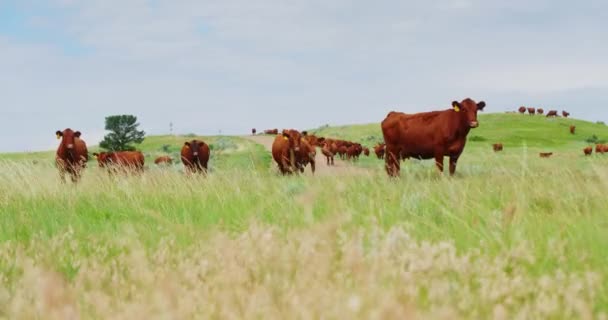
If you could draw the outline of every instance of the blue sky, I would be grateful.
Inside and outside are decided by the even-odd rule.
[[[104,116],[121,113],[137,114],[144,129],[151,134],[167,133],[171,121],[177,133],[244,134],[252,128],[280,127],[312,128],[320,125],[379,122],[391,110],[413,112],[448,108],[450,101],[467,97],[488,102],[487,112],[504,112],[523,104],[568,110],[577,118],[608,121],[608,1],[491,0],[365,1],[201,0],[19,0],[0,0],[0,151],[41,150],[55,148],[54,131],[68,127],[80,130],[90,145],[102,138]]]

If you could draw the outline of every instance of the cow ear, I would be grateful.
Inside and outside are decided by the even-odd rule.
[[[308,134],[308,132],[307,131],[303,131],[302,134],[303,136],[307,136]]]
[[[75,137],[79,138],[81,136],[81,132],[80,131],[76,131],[74,135],[75,135]]]
[[[62,132],[58,130],[57,132],[56,130],[56,135],[57,139],[60,139],[63,135],[63,133]]]
[[[190,147],[190,142],[185,142],[184,145]]]
[[[452,108],[453,106],[454,111],[459,112],[461,108],[461,104],[457,101],[453,101],[452,104]]]
[[[480,101],[477,105],[477,109],[483,111],[483,110],[486,105],[487,104],[483,101]]]

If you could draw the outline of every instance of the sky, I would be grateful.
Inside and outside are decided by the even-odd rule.
[[[596,121],[608,121],[608,0],[565,1],[561,0],[387,0],[383,1],[335,0],[0,0],[0,152],[56,149],[55,131],[69,127],[79,131],[90,146],[104,137],[104,117],[113,114],[134,114],[147,134],[168,134],[171,121],[177,134],[248,134],[252,128],[291,128],[308,129],[326,125],[381,122],[389,111],[418,112],[449,108],[451,101],[469,97],[487,102],[486,112],[505,112],[523,105],[570,111],[573,117]]]

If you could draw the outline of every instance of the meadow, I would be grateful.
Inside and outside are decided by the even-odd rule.
[[[432,161],[405,161],[400,179],[389,179],[383,170],[383,162],[370,156],[350,165],[361,168],[351,175],[279,177],[265,148],[239,137],[204,137],[212,146],[211,173],[205,177],[185,177],[180,163],[164,169],[151,165],[153,157],[167,152],[175,157],[182,143],[191,137],[149,137],[142,146],[149,167],[143,176],[110,178],[91,161],[80,185],[60,184],[51,153],[0,155],[0,319],[76,319],[80,318],[143,319],[180,319],[201,318],[224,319],[402,319],[406,318],[457,319],[608,319],[608,204],[606,194],[608,179],[608,155],[582,156],[589,137],[608,138],[607,126],[571,119],[550,119],[512,114],[480,114],[480,127],[472,131],[454,178],[438,175]],[[313,129],[318,135],[356,140],[371,146],[381,138],[379,124]],[[502,141],[506,151],[493,154],[490,144]],[[537,152],[556,152],[552,158],[540,159]],[[575,136],[568,132],[569,123],[578,126]]]

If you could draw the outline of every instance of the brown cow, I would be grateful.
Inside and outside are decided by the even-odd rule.
[[[171,165],[173,162],[172,158],[168,156],[159,156],[161,157],[157,157],[154,162],[157,165]]]
[[[536,110],[539,115],[543,115],[544,113],[544,109],[540,108],[539,108]]]
[[[585,156],[589,156],[591,155],[593,151],[593,147],[587,147],[583,149],[583,151],[585,155]]]
[[[207,173],[208,167],[208,163],[210,156],[210,147],[203,141],[197,140],[193,140],[188,142],[185,142],[181,150],[181,159],[187,173]]]
[[[558,115],[558,114],[557,110],[551,110],[547,113],[546,117],[557,117]]]
[[[385,160],[387,173],[391,176],[398,176],[400,171],[400,159],[409,157],[423,159],[429,159],[434,158],[439,171],[443,173],[443,156],[450,156],[449,171],[452,176],[455,172],[458,159],[465,147],[467,135],[472,128],[477,128],[479,124],[477,114],[479,110],[483,110],[486,104],[482,101],[478,103],[467,97],[463,102],[452,101],[452,109],[441,111],[437,111],[412,114],[407,114],[399,112],[390,112],[381,125],[386,146]]]
[[[530,115],[534,115],[536,111],[536,109],[531,107],[530,107],[528,108],[527,109],[527,110],[529,114]]]
[[[62,131],[56,131],[56,135],[57,139],[61,139],[61,142],[56,152],[56,164],[60,174],[61,181],[65,183],[65,174],[68,173],[71,177],[72,182],[76,183],[80,178],[82,169],[85,168],[88,160],[88,150],[84,140],[80,139],[81,135],[80,131],[74,131],[69,128]]]
[[[363,154],[368,157],[370,156],[370,152],[369,148],[365,147],[363,149]]]
[[[570,114],[570,113],[564,110],[563,109],[562,114],[564,118],[568,118]]]
[[[493,147],[494,152],[498,152],[503,151],[503,144],[501,143],[496,143],[492,145]]]
[[[527,109],[525,106],[521,106],[520,108],[519,106],[518,112],[522,114],[526,114],[525,113]]]
[[[255,136],[257,132],[258,131],[254,128],[252,128],[251,132],[253,133],[251,134]]]
[[[321,149],[322,154],[326,157],[328,166],[333,165],[335,165],[334,160],[334,154],[331,150],[331,143],[327,141],[325,141]]]
[[[385,145],[383,142],[382,144],[378,144],[378,145],[374,147],[374,151],[378,159],[384,159],[385,153]]]
[[[569,129],[571,134],[575,134],[576,127],[574,125],[570,125]]]
[[[264,130],[264,134],[271,135],[278,135],[278,129],[270,129],[268,130]]]
[[[596,154],[598,153],[602,154],[608,151],[608,149],[606,145],[602,144],[596,144],[595,150]]]
[[[283,130],[282,134],[276,136],[272,146],[272,156],[278,166],[279,170],[283,175],[290,174],[297,172],[298,167],[296,154],[300,152],[301,141],[303,140],[301,134],[295,130]]]
[[[539,156],[542,158],[548,158],[552,156],[554,154],[551,152],[543,152],[539,153]]]
[[[93,154],[98,161],[99,167],[103,168],[107,168],[109,173],[114,173],[121,171],[126,173],[131,171],[141,173],[144,169],[144,157],[143,153],[136,151],[124,151],[120,152],[107,152],[95,153]]]
[[[311,144],[303,138],[300,142],[300,150],[296,154],[296,160],[297,166],[302,173],[304,172],[306,166],[309,164],[311,165],[311,169],[313,174],[315,173],[315,165],[316,151],[315,146]]]

